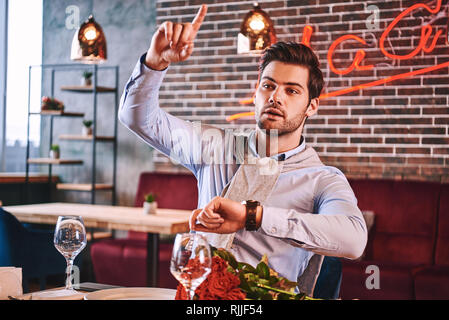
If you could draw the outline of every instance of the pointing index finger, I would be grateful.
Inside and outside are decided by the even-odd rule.
[[[195,33],[200,29],[202,22],[203,22],[207,12],[207,5],[203,4],[195,17],[192,22],[193,29]]]

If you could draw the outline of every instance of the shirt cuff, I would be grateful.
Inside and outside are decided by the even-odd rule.
[[[158,70],[154,70],[146,66],[144,62],[146,57],[146,52],[140,58],[135,67],[133,71],[130,79],[126,86],[126,90],[129,90],[132,86],[134,90],[135,89],[140,89],[148,87],[159,88],[168,69],[168,67],[165,69],[160,71]]]
[[[263,206],[263,214],[261,226],[261,230],[266,234],[270,236],[276,237],[280,237],[282,238],[287,236],[288,232],[288,213],[283,211],[283,209],[271,207]]]

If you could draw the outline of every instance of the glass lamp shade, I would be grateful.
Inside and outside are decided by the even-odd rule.
[[[260,54],[263,50],[276,42],[276,36],[273,23],[268,14],[261,9],[258,3],[255,3],[253,8],[245,17],[241,25],[241,29],[238,38],[238,46],[237,50],[239,54],[249,53]]]
[[[101,27],[94,19],[92,14],[80,27],[75,34],[72,42],[71,55],[71,60],[78,61],[85,63],[92,64],[104,62],[107,58],[107,51],[105,35]]]

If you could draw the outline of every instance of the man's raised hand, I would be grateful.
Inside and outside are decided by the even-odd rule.
[[[207,5],[202,5],[197,14],[191,23],[174,23],[170,21],[163,22],[153,36],[150,47],[147,53],[145,64],[149,67],[155,70],[163,70],[171,63],[184,61],[192,54],[194,46],[194,41],[207,12]]]

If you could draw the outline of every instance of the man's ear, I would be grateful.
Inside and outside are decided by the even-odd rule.
[[[307,117],[310,117],[317,113],[319,105],[319,98],[316,98],[312,99],[305,113]]]

